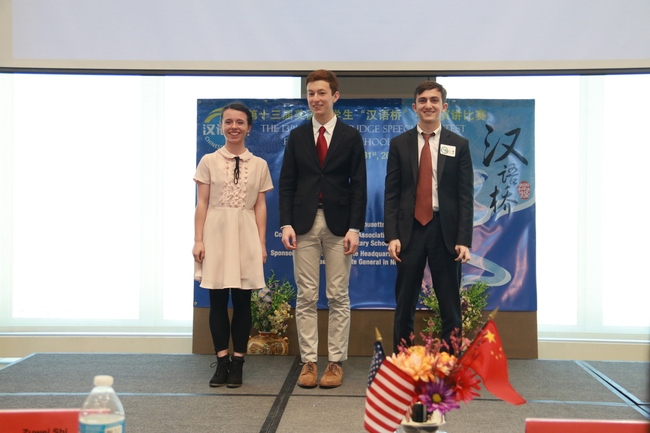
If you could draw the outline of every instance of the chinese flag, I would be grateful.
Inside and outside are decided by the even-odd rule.
[[[503,351],[502,344],[496,326],[491,318],[481,330],[459,361],[460,365],[473,369],[481,378],[484,384],[485,388],[498,398],[514,405],[518,405],[527,403],[514,389],[509,382],[507,366],[507,359]]]

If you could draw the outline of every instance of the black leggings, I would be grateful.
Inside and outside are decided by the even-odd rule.
[[[252,319],[251,316],[251,290],[233,289],[215,289],[209,290],[210,300],[209,325],[215,350],[215,353],[229,349],[229,340],[232,332],[233,352],[246,353],[248,340],[251,328]],[[232,324],[228,315],[228,302],[230,294],[232,294],[233,311]]]

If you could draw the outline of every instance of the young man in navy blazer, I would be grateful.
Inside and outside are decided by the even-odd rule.
[[[455,329],[461,330],[462,324],[460,300],[461,264],[469,261],[473,224],[473,168],[468,140],[448,130],[441,126],[441,116],[447,110],[446,91],[443,86],[433,81],[425,81],[416,88],[412,107],[419,119],[416,127],[392,139],[390,143],[385,184],[384,221],[385,238],[390,256],[397,262],[397,277],[395,287],[396,304],[393,341],[395,352],[400,342],[410,343],[410,336],[414,330],[415,311],[421,290],[423,275],[427,261],[431,272],[433,288],[439,302],[442,322],[442,339],[450,345],[449,351],[453,353],[449,337]],[[421,153],[427,136],[432,170],[425,182],[430,182],[425,212],[426,218],[416,218],[416,202],[418,175],[421,165]]]
[[[294,275],[298,290],[296,305],[296,320],[301,357],[303,365],[297,385],[307,388],[320,387],[329,388],[340,386],[343,378],[342,362],[347,359],[350,322],[349,280],[352,256],[358,249],[360,232],[364,228],[367,197],[366,180],[365,151],[362,139],[357,130],[339,120],[334,113],[334,103],[340,98],[337,76],[330,71],[318,70],[309,74],[306,81],[308,103],[313,115],[312,119],[291,131],[285,150],[279,183],[280,224],[282,228],[282,241],[286,249],[293,251]],[[317,303],[319,292],[320,255],[325,259],[326,281],[326,292],[329,310],[328,335],[328,365],[319,382],[317,377],[318,321]]]

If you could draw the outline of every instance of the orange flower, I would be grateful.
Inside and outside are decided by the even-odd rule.
[[[414,380],[418,381],[429,382],[435,378],[434,366],[436,365],[436,356],[428,353],[423,346],[412,346],[405,350],[388,358],[394,364],[403,371],[411,376]]]
[[[446,352],[439,352],[436,357],[435,369],[439,374],[439,376],[448,376],[455,365],[457,360],[456,357]]]

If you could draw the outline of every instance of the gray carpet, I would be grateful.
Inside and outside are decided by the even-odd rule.
[[[115,377],[115,388],[125,407],[128,431],[132,433],[167,432],[307,432],[311,433],[362,432],[365,389],[370,357],[353,357],[344,363],[345,380],[342,386],[334,389],[303,389],[294,385],[299,371],[298,359],[292,356],[247,356],[244,368],[244,385],[238,389],[210,388],[208,382],[213,372],[210,366],[214,356],[197,355],[38,353],[0,370],[0,408],[79,408],[91,388],[94,374],[109,374]],[[496,399],[487,391],[481,391],[481,397],[447,415],[446,433],[524,432],[525,418],[564,418],[649,420],[650,416],[649,374],[650,363],[523,360],[509,360],[510,382],[529,403],[521,406],[513,406]],[[324,368],[327,359],[319,358],[319,367]]]

